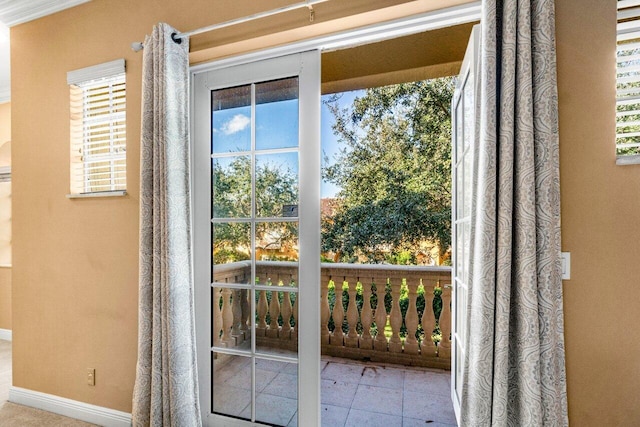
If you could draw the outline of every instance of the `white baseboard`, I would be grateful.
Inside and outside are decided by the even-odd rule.
[[[4,329],[0,329],[0,340],[12,341],[12,330]]]
[[[132,423],[131,414],[81,402],[57,396],[30,390],[18,387],[11,387],[9,391],[9,401],[14,403],[23,405],[92,423],[107,427],[130,427]]]

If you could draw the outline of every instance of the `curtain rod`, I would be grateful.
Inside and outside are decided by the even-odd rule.
[[[187,37],[212,31],[247,22],[302,8],[308,8],[310,13],[309,18],[310,22],[313,22],[315,18],[315,13],[313,9],[313,5],[317,4],[329,1],[330,0],[306,0],[308,1],[301,2],[278,8],[235,19],[186,32],[172,34],[172,40],[180,45],[182,37]],[[135,42],[131,44],[132,51],[139,51],[143,49],[143,43],[139,42]]]

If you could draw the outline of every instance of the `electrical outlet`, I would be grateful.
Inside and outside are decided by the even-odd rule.
[[[88,368],[87,371],[87,384],[90,386],[95,386],[95,368]]]

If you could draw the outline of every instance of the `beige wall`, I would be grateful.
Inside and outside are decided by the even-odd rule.
[[[572,252],[572,279],[564,284],[565,302],[566,348],[570,420],[574,426],[593,425],[629,426],[640,425],[640,408],[637,397],[640,393],[640,285],[640,166],[616,166],[613,145],[615,129],[615,77],[614,73],[616,2],[597,0],[556,0],[561,150],[562,226],[563,250]]]
[[[4,267],[0,267],[0,329],[12,330],[11,301],[11,268]],[[6,142],[11,140],[11,103],[2,103],[0,106],[0,146]],[[6,162],[1,165],[5,166]]]
[[[142,53],[131,52],[130,42],[143,40],[156,22],[165,21],[183,31],[281,6],[288,1],[180,0],[96,0],[77,7],[12,29],[13,192],[14,198],[13,303],[13,381],[16,386],[130,412],[136,360],[137,310],[140,85]],[[65,197],[69,190],[69,91],[66,82],[66,72],[122,57],[127,60],[128,196],[122,198],[70,200]],[[316,25],[309,25],[307,11],[299,11],[248,26],[193,40],[194,62],[228,53],[228,47],[220,48],[224,42],[236,52],[375,21],[381,17],[406,14],[435,7],[430,0],[412,2],[409,9],[397,0],[351,0],[347,2],[328,2],[316,7]],[[96,367],[96,387],[86,386],[86,370]],[[459,0],[437,2],[439,7],[464,2]],[[374,9],[394,5],[400,7],[379,11]],[[248,36],[260,38],[247,42],[242,40]],[[338,19],[349,14],[357,14],[349,19]],[[292,28],[302,24],[302,31]]]
[[[140,83],[141,55],[130,51],[129,43],[142,39],[157,21],[166,21],[183,31],[283,5],[288,1],[179,0],[95,0],[82,6],[12,29],[12,71],[14,223],[13,281],[14,385],[129,412],[136,360],[137,308],[137,265]],[[556,0],[561,144],[561,173],[563,220],[563,249],[572,253],[572,280],[565,283],[566,342],[570,422],[577,426],[630,425],[640,423],[640,406],[635,403],[640,392],[640,311],[637,306],[640,299],[640,227],[640,166],[616,167],[613,151],[615,1],[594,0]],[[69,140],[67,71],[122,57],[127,60],[128,107],[128,197],[94,200],[68,200]],[[316,24],[309,26],[304,13],[295,13],[192,40],[192,62],[204,60],[427,9],[447,2],[354,0],[347,2],[327,2],[317,7]],[[86,387],[85,374],[87,367],[97,368],[97,387]]]

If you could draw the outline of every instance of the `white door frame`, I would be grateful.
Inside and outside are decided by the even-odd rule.
[[[192,66],[190,70],[191,84],[191,141],[192,185],[191,189],[192,225],[202,222],[201,214],[210,210],[193,196],[198,192],[211,193],[209,178],[209,188],[201,188],[194,178],[198,173],[194,155],[196,151],[195,142],[203,137],[195,127],[197,113],[196,109],[194,80],[197,75],[211,71],[299,53],[312,50],[327,51],[384,40],[461,24],[480,21],[481,13],[481,1],[476,0],[462,5],[451,7],[365,27],[293,43],[286,45],[217,60]],[[320,342],[319,329],[314,333],[300,334],[299,348],[306,348],[317,353],[317,368],[314,361],[309,367],[300,366],[298,371],[308,373],[317,372],[316,380],[309,382],[299,380],[299,395],[312,396],[306,399],[307,404],[299,400],[299,407],[305,404],[304,418],[299,418],[299,425],[312,427],[320,425],[320,373],[319,368]],[[210,246],[205,243],[204,248],[196,241],[197,230],[193,229],[192,250],[194,262],[194,279],[197,284],[203,280],[208,281],[209,272],[197,268],[210,262]],[[197,326],[196,344],[198,348],[199,371],[204,370],[211,371],[211,359],[201,356],[206,353],[200,349],[210,349],[206,330],[202,333],[203,326]],[[199,318],[211,319],[209,298],[195,293],[196,325]],[[211,402],[211,391],[204,377],[200,376],[200,386],[201,402]],[[316,311],[319,325],[319,287],[318,298],[308,307],[300,306],[300,312],[312,317]],[[225,417],[225,425],[247,426],[252,423]],[[205,426],[210,405],[201,405]],[[305,174],[300,173],[300,184],[302,189]],[[304,255],[301,244],[300,260],[310,255]],[[304,207],[300,204],[301,219],[304,215]],[[452,307],[452,315],[455,321],[455,307]],[[317,68],[317,79],[320,80],[320,72]],[[301,330],[304,321],[300,315]],[[321,105],[318,99],[318,112]],[[302,276],[299,283],[304,283]],[[320,132],[318,127],[317,133],[319,138]],[[318,239],[317,246],[321,245]],[[318,201],[320,196],[318,189]]]
[[[195,65],[190,68],[191,77],[201,72],[236,65],[313,50],[318,50],[322,52],[341,49],[362,44],[391,39],[418,33],[473,22],[479,22],[481,15],[481,1],[475,0],[465,4],[423,13],[403,18],[327,35],[253,52],[245,53]]]
[[[473,189],[471,185],[477,151],[476,142],[479,134],[478,117],[478,97],[480,80],[478,65],[478,51],[480,39],[480,24],[473,28],[465,55],[452,101],[452,250],[452,323],[451,396],[457,420],[459,424],[466,349],[468,285],[469,276],[470,228],[472,212]],[[471,123],[467,123],[467,114],[471,114]]]
[[[320,425],[320,342],[317,332],[320,328],[320,289],[317,285],[320,281],[320,105],[320,52],[316,50],[202,72],[195,76],[192,83],[194,106],[194,123],[192,143],[194,255],[194,273],[199,377],[203,424],[208,425],[221,422],[248,425],[252,424],[212,413],[211,402],[212,367],[211,332],[211,223],[211,91],[219,89],[295,76],[299,78],[299,128],[298,149],[300,170],[305,172],[299,174],[299,216],[298,309],[300,314],[298,320],[298,425]],[[255,313],[255,298],[251,298],[251,312]],[[250,315],[250,324],[253,332],[255,315]]]

